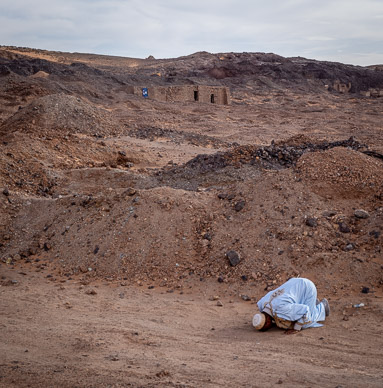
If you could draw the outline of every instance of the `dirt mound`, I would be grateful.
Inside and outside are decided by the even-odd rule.
[[[0,156],[0,175],[3,187],[7,187],[14,192],[25,192],[44,196],[53,194],[57,178],[61,176],[60,170],[90,167],[104,167],[108,166],[126,168],[141,160],[135,151],[120,151],[118,146],[113,143],[107,144],[101,138],[110,137],[122,132],[118,123],[113,117],[112,113],[105,109],[99,108],[78,97],[62,94],[57,94],[37,98],[27,107],[20,109],[0,126],[0,137],[4,151]]]
[[[337,147],[332,149],[317,153],[306,153],[297,163],[297,171],[304,181],[317,193],[323,196],[333,196],[345,198],[349,198],[363,196],[377,196],[382,197],[383,193],[383,163],[379,159],[371,157],[359,152],[346,148]]]
[[[381,277],[378,257],[381,238],[381,222],[383,215],[376,200],[360,197],[329,204],[327,199],[313,194],[306,181],[297,179],[293,169],[259,171],[255,177],[252,165],[240,168],[239,180],[225,183],[221,178],[220,186],[196,191],[186,191],[179,188],[159,187],[137,190],[137,176],[108,172],[108,183],[95,194],[73,194],[54,199],[29,199],[30,205],[26,206],[14,224],[15,234],[7,249],[9,256],[30,260],[37,258],[64,276],[79,276],[85,279],[100,278],[123,279],[131,281],[150,281],[169,287],[186,287],[189,282],[211,278],[232,284],[248,280],[270,288],[292,276],[310,273],[321,287],[335,282],[346,288],[360,283],[378,287]],[[232,266],[227,256],[227,251],[236,251],[240,262]],[[369,218],[358,219],[354,214],[354,209],[365,208]],[[105,176],[105,172],[99,170],[99,179]],[[314,275],[320,268],[322,278]],[[24,224],[28,224],[28,229],[21,233]]]
[[[118,124],[114,122],[112,114],[104,109],[98,108],[90,104],[78,97],[62,94],[49,95],[36,99],[29,105],[19,111],[0,126],[0,132],[3,136],[17,131],[20,132],[28,133],[32,136],[43,137],[62,137],[77,133],[99,137],[116,135],[118,132]]]
[[[349,138],[348,140],[331,142],[325,141],[314,143],[313,140],[307,137],[294,137],[278,143],[272,142],[271,146],[260,146],[254,145],[242,146],[238,146],[231,150],[210,155],[199,155],[186,163],[184,166],[174,167],[168,167],[163,170],[168,174],[189,176],[211,172],[215,172],[228,166],[234,166],[238,167],[244,164],[250,164],[254,165],[259,164],[263,167],[276,169],[290,167],[296,164],[300,157],[306,153],[315,152],[330,149],[336,147],[346,147],[350,149],[358,150],[367,146],[361,144],[353,138]],[[305,141],[300,143],[299,140]]]
[[[49,73],[42,71],[38,71],[38,72],[30,76],[33,78],[47,78],[49,77]]]

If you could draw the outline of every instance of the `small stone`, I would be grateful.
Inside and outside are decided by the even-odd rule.
[[[247,281],[248,279],[249,278],[245,275],[242,275],[241,278],[243,281]]]
[[[149,287],[148,285],[148,289],[153,289],[156,287],[154,285],[150,285]]]
[[[354,249],[354,245],[350,243],[346,245],[345,249],[346,251],[350,251]]]
[[[324,211],[326,212],[322,213],[323,217],[328,218],[330,218],[336,215],[338,213],[335,211]]]
[[[219,193],[218,196],[219,199],[226,199],[228,196],[228,194],[224,193]]]
[[[246,204],[244,200],[239,200],[241,201],[236,202],[234,206],[234,210],[238,212],[242,210],[245,206],[245,204]]]
[[[354,211],[354,215],[356,218],[363,219],[367,219],[369,217],[369,213],[366,211],[362,209],[358,209]]]
[[[245,294],[241,295],[242,300],[247,301],[251,301],[251,298],[247,295],[243,295]]]
[[[126,152],[124,151],[118,151],[118,154],[122,156],[126,156]]]
[[[3,194],[6,196],[9,196],[9,190],[6,186],[3,190]]]
[[[233,266],[233,267],[239,264],[241,260],[240,256],[236,251],[232,250],[229,251],[225,253],[227,254],[225,254],[229,261],[231,266]]]
[[[134,188],[130,187],[123,193],[128,196],[132,196],[136,194],[136,190]]]
[[[88,295],[95,295],[98,293],[93,289],[89,289],[84,292]]]
[[[49,242],[45,242],[43,247],[45,251],[49,251],[51,248],[51,244]]]
[[[203,236],[204,239],[210,241],[211,241],[212,237],[209,233],[205,233]]]
[[[219,300],[217,302],[217,306],[222,307],[223,307],[223,303]]]
[[[309,217],[311,218],[307,218],[305,222],[307,226],[312,227],[317,227],[318,223],[317,224],[317,219],[313,217]]]
[[[363,287],[361,291],[363,293],[368,294],[370,292],[370,288],[368,287]]]
[[[224,278],[221,276],[219,276],[217,280],[219,283],[223,283],[224,282]]]
[[[380,235],[380,231],[372,230],[374,231],[369,232],[369,235],[377,239],[377,237],[378,239]]]
[[[350,233],[351,231],[347,224],[343,222],[341,222],[337,225],[339,225],[339,231],[342,233]]]

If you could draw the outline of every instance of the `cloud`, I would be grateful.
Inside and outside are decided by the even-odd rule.
[[[383,49],[383,2],[379,0],[324,0],[320,2],[303,0],[277,0],[268,2],[257,0],[196,0],[192,1],[166,0],[65,0],[34,0],[33,5],[27,0],[6,0],[0,15],[0,32],[3,44],[34,47],[63,51],[92,52],[137,57],[152,55],[156,57],[175,57],[203,50],[212,52],[245,51],[253,52],[257,51],[272,52],[287,56],[305,55],[311,57],[319,54],[329,58],[343,58],[339,53],[339,49],[350,58],[355,58],[352,63],[369,64],[374,63],[374,58],[380,59]],[[358,50],[361,41],[369,51]]]

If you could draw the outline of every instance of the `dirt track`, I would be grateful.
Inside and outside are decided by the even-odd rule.
[[[203,282],[194,284],[192,288],[170,293],[161,288],[148,289],[147,284],[140,287],[123,286],[119,283],[98,282],[84,286],[78,281],[53,282],[41,272],[28,271],[28,275],[21,275],[25,268],[5,271],[8,279],[17,280],[17,284],[0,288],[2,317],[1,322],[2,341],[1,345],[0,384],[5,387],[35,387],[44,386],[67,387],[122,387],[129,386],[150,387],[154,386],[197,387],[203,386],[264,387],[279,385],[290,387],[302,386],[341,387],[356,386],[381,387],[383,379],[381,350],[383,343],[382,336],[383,294],[330,297],[332,312],[324,327],[307,330],[292,336],[285,336],[279,328],[263,333],[254,331],[250,323],[256,305],[244,301],[226,286]],[[357,302],[364,302],[366,306],[358,309],[350,306]],[[214,296],[219,296],[223,306],[218,306]]]

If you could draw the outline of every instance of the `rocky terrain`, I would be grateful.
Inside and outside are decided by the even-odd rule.
[[[383,72],[379,66],[369,68],[261,53],[199,53],[174,59],[140,59],[57,52],[2,46],[0,50],[0,286],[3,313],[0,326],[7,335],[1,342],[0,381],[5,386],[219,386],[230,380],[233,386],[311,386],[310,374],[320,386],[382,386],[381,359],[383,261],[382,248],[383,210],[383,98],[367,98],[358,93],[372,88],[383,89]],[[308,277],[316,283],[319,294],[328,297],[333,310],[329,322],[322,329],[312,329],[281,341],[279,330],[255,334],[249,324],[260,296],[294,276]],[[185,102],[165,103],[129,94],[128,86],[175,85],[223,85],[231,89],[231,106]],[[336,80],[352,86],[348,93],[339,93],[331,87]],[[277,375],[272,375],[264,359],[278,361]],[[257,362],[264,370],[255,372]]]

